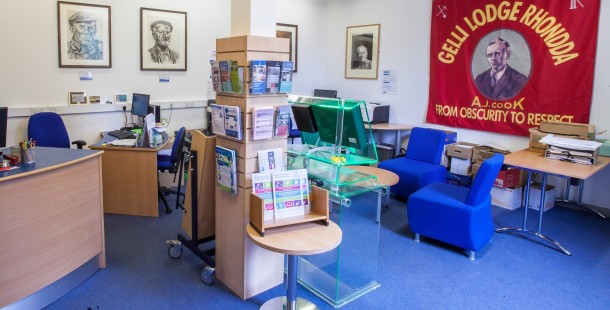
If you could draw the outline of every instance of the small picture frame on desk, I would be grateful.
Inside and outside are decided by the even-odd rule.
[[[85,92],[69,92],[69,103],[70,105],[87,104],[87,97]]]
[[[100,96],[89,96],[89,103],[92,104],[99,104],[101,103],[101,99]]]

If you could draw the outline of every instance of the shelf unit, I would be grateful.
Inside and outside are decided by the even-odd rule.
[[[283,270],[284,260],[283,255],[266,250],[254,244],[247,236],[246,228],[250,218],[250,194],[252,190],[251,174],[257,171],[257,155],[259,150],[281,148],[285,153],[287,144],[286,137],[277,137],[273,139],[250,141],[251,109],[258,106],[279,106],[287,104],[287,94],[259,95],[248,95],[249,66],[250,60],[266,60],[289,61],[289,39],[248,35],[217,39],[216,43],[217,61],[230,60],[237,61],[238,66],[244,66],[244,94],[218,92],[216,98],[218,105],[239,106],[242,114],[243,139],[240,141],[222,136],[217,136],[217,145],[235,150],[237,158],[238,188],[236,196],[221,190],[216,186],[215,190],[216,248],[216,278],[242,299],[247,299],[271,288],[283,283]]]

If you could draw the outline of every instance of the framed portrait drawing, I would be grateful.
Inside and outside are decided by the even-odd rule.
[[[289,39],[290,43],[290,47],[289,60],[293,62],[293,72],[297,72],[297,64],[298,42],[298,25],[294,25],[278,23],[276,25],[276,38],[285,38]]]
[[[187,71],[187,12],[182,12],[145,8],[141,8],[140,13],[140,62],[142,71]]]
[[[345,78],[358,79],[377,79],[378,73],[379,49],[380,24],[370,24],[372,25],[355,26],[347,27],[346,48],[345,73]]]
[[[58,41],[59,63],[59,68],[111,68],[111,11],[110,6],[57,1],[58,30]]]

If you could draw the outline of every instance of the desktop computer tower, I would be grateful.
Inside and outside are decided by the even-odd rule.
[[[155,117],[155,123],[160,123],[161,121],[161,117],[160,106],[158,105],[149,105],[149,109],[148,114],[153,113]]]

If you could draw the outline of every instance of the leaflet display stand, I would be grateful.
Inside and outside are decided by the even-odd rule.
[[[289,39],[245,35],[233,37],[216,39],[216,61],[236,61],[239,67],[244,67],[244,93],[235,93],[217,92],[216,103],[225,106],[238,106],[242,114],[241,119],[242,139],[238,140],[223,136],[217,136],[216,145],[236,151],[237,189],[235,194],[222,191],[217,184],[215,188],[216,222],[216,278],[242,299],[246,299],[283,283],[283,270],[284,260],[283,255],[262,248],[253,243],[247,236],[246,229],[250,219],[250,192],[252,192],[252,173],[258,172],[257,161],[258,151],[267,149],[280,148],[285,152],[287,142],[286,137],[274,137],[270,139],[251,141],[250,134],[252,130],[251,115],[253,108],[267,106],[277,107],[287,105],[287,94],[268,94],[250,95],[248,89],[250,84],[249,61],[263,59],[268,60],[289,61]]]

